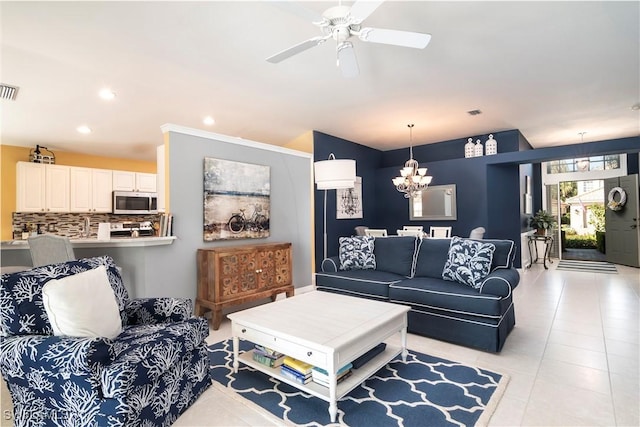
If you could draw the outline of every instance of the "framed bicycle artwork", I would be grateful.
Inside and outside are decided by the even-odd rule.
[[[270,189],[270,167],[268,166],[205,157],[204,166],[203,241],[256,238],[269,238]]]

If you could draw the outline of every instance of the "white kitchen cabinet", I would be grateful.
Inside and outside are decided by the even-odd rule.
[[[30,162],[18,162],[16,170],[17,195],[16,206],[18,212],[69,212],[70,201],[69,192],[70,167],[66,166],[34,163]]]
[[[157,179],[156,174],[144,173],[136,173],[136,183],[137,191],[146,192],[157,192]]]
[[[156,192],[157,187],[156,178],[156,174],[144,173],[125,171],[119,171],[113,170],[113,191],[128,191],[151,192]]]
[[[105,169],[99,169],[75,167],[70,167],[70,212],[111,212],[112,196],[112,171]]]
[[[46,176],[45,185],[46,212],[69,212],[70,204],[70,191],[69,187],[70,173],[70,166],[52,165],[45,165],[45,172]]]
[[[17,162],[17,172],[16,181],[17,185],[16,194],[17,192],[16,209],[19,212],[44,212],[46,200],[45,195],[46,188],[45,183],[46,178],[45,171],[45,165],[36,163],[26,162]]]

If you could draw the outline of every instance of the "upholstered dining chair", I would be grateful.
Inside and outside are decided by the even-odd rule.
[[[397,235],[402,236],[411,236],[422,237],[423,235],[423,231],[419,230],[407,230],[403,229],[403,230],[398,229],[397,231]]]
[[[356,226],[355,228],[355,232],[357,236],[366,236],[366,230],[369,228],[365,226]]]
[[[485,231],[486,231],[485,228],[481,227],[477,227],[473,229],[472,229],[469,236],[470,239],[474,239],[479,240],[483,239]]]
[[[369,228],[365,230],[365,232],[367,236],[380,237],[387,237],[387,230],[385,229],[373,229]]]
[[[72,245],[69,238],[50,234],[42,234],[33,237],[29,237],[28,241],[33,267],[35,267],[63,262],[72,261],[76,259]]]
[[[437,227],[431,226],[430,229],[429,236],[432,238],[450,238],[451,236],[452,227]]]

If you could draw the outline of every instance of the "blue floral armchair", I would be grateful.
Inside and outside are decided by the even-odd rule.
[[[210,385],[206,339],[209,332],[207,320],[193,316],[192,300],[172,298],[129,299],[116,265],[111,257],[103,256],[38,267],[22,272],[2,275],[0,290],[0,332],[2,339],[0,346],[0,370],[13,397],[15,426],[170,426]],[[123,327],[122,332],[114,338],[79,338],[55,336],[43,305],[42,288],[45,282],[96,268],[103,264],[116,297]]]

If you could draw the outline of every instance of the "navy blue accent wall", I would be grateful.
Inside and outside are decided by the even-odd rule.
[[[463,236],[468,236],[471,230],[476,227],[482,226],[486,228],[487,221],[486,188],[486,162],[483,157],[467,159],[456,159],[437,162],[420,163],[421,167],[427,166],[429,174],[433,176],[432,185],[456,184],[457,220],[417,221],[409,221],[409,200],[404,198],[404,194],[397,191],[390,180],[399,175],[399,167],[380,168],[377,172],[378,176],[376,180],[376,193],[378,214],[376,228],[386,228],[392,235],[404,225],[423,225],[427,232],[430,226],[452,226],[452,235]]]
[[[486,237],[511,239],[519,246],[521,233],[529,229],[528,215],[524,214],[525,175],[532,176],[533,213],[542,208],[541,175],[541,162],[556,159],[607,154],[628,153],[628,174],[638,173],[638,153],[640,149],[640,137],[635,137],[565,146],[534,149],[518,130],[492,133],[498,144],[498,155],[464,159],[464,148],[467,139],[461,139],[413,147],[414,156],[433,178],[432,185],[457,184],[457,221],[409,221],[408,200],[391,184],[391,179],[399,174],[399,170],[408,158],[408,148],[383,152],[349,141],[314,131],[314,160],[326,159],[331,151],[339,158],[351,158],[357,161],[357,174],[363,178],[364,219],[360,220],[335,220],[335,190],[329,191],[328,206],[328,255],[337,255],[338,237],[352,235],[356,225],[365,225],[374,228],[385,228],[392,234],[404,225],[423,225],[427,231],[430,225],[452,226],[453,235],[466,236],[474,227],[485,226]],[[323,238],[322,225],[323,192],[315,190],[316,269],[320,268]],[[515,267],[521,266],[520,251],[516,251]],[[489,134],[479,137],[484,144]]]
[[[515,164],[505,164],[503,165],[488,165],[486,169],[487,178],[486,181],[487,188],[486,195],[487,199],[488,237],[502,239],[510,239],[514,241],[519,245],[522,228],[520,221],[519,221],[522,210],[520,201],[522,197],[521,189],[520,170],[519,165]],[[521,266],[520,251],[516,251],[515,265]]]
[[[447,160],[464,158],[464,145],[468,142],[467,137],[433,144],[428,144],[420,145],[419,141],[414,141],[413,153],[413,157],[420,162],[434,162]],[[497,143],[498,153],[504,153],[528,149],[532,148],[517,129],[492,133]],[[409,157],[409,147],[400,149],[385,151],[382,160],[381,167],[400,166],[404,164]],[[484,146],[489,134],[472,137],[474,144],[478,138]]]
[[[376,189],[375,182],[382,155],[381,151],[339,138],[316,131],[313,131],[314,143],[314,161],[326,160],[332,152],[337,159],[356,159],[356,175],[362,178],[363,204],[363,219],[336,219],[336,190],[327,190],[327,250],[328,256],[338,255],[338,237],[353,235],[355,226],[365,225],[375,229],[377,208],[375,193]],[[315,217],[315,258],[316,270],[320,269],[323,256],[323,221],[324,191],[314,189]]]

